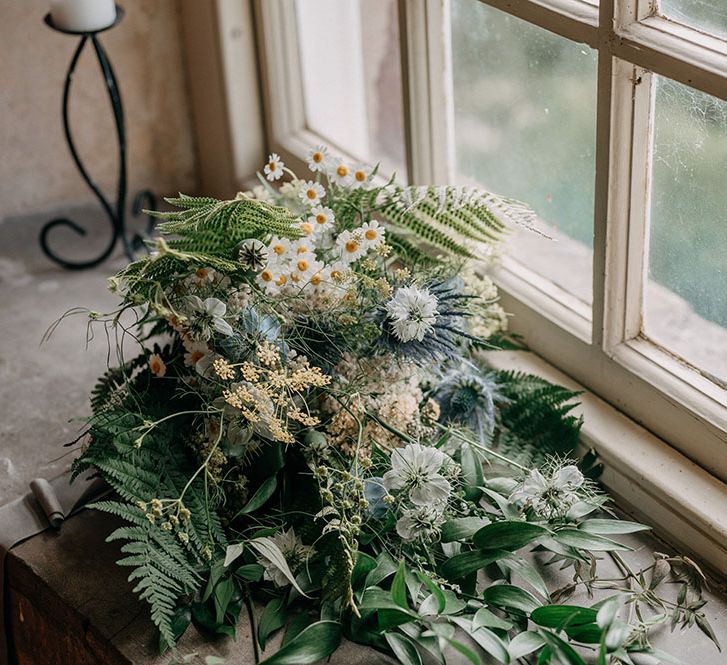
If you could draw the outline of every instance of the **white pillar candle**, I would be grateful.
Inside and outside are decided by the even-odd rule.
[[[116,9],[114,0],[50,0],[50,12],[54,26],[61,29],[78,32],[93,32],[108,27],[116,20]]]

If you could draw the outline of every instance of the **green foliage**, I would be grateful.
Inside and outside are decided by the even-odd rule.
[[[496,449],[524,464],[540,465],[548,456],[573,454],[578,441],[583,419],[570,413],[578,404],[573,401],[580,393],[553,384],[539,377],[515,371],[502,371],[497,373],[497,380],[504,402],[499,413],[499,426],[495,437]]]

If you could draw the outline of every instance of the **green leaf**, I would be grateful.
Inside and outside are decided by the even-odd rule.
[[[546,605],[537,608],[531,613],[530,617],[532,621],[541,626],[552,628],[560,629],[566,626],[571,626],[583,624],[595,623],[598,613],[593,609],[584,607],[565,605]]]
[[[214,603],[216,615],[215,619],[217,623],[222,624],[229,605],[236,590],[233,580],[228,578],[220,582],[216,585],[212,596]]]
[[[296,590],[303,596],[308,597],[300,587],[291,571],[283,554],[273,540],[267,537],[262,537],[249,541],[249,545],[253,547],[258,553],[264,557],[279,569],[291,583]]]
[[[376,568],[367,575],[365,585],[366,587],[375,586],[388,577],[397,571],[397,564],[385,550],[376,559],[377,563]]]
[[[243,553],[245,545],[244,543],[236,543],[227,546],[226,551],[225,558],[223,563],[223,567],[227,567],[237,559]]]
[[[171,627],[175,644],[182,637],[191,622],[191,611],[189,606],[183,605],[177,608],[174,613],[171,620]],[[171,646],[160,632],[159,639],[159,650],[160,654],[164,654]]]
[[[462,479],[464,487],[465,498],[472,501],[476,501],[482,494],[481,487],[484,483],[484,476],[481,463],[479,458],[471,446],[463,443],[460,450],[460,457],[462,473]]]
[[[274,632],[281,628],[285,623],[287,615],[287,607],[283,598],[279,597],[271,600],[265,607],[258,623],[258,640],[261,648],[264,650],[268,637]]]
[[[556,532],[553,537],[557,542],[574,548],[591,551],[628,551],[633,549],[604,537],[598,535],[586,533],[578,529],[565,528]]]
[[[264,567],[259,564],[246,564],[241,566],[234,571],[234,575],[244,581],[249,582],[256,582],[260,580],[264,573]]]
[[[481,627],[486,627],[504,630],[509,630],[513,628],[513,624],[510,622],[503,619],[496,615],[487,608],[482,606],[475,614],[473,620],[473,630],[476,630]]]
[[[364,586],[364,582],[370,572],[374,570],[377,566],[377,560],[363,552],[359,551],[356,555],[356,562],[351,577],[351,587],[357,590]]]
[[[542,630],[541,634],[552,651],[560,656],[567,665],[587,665],[581,656],[566,642],[550,631]]]
[[[510,662],[510,657],[506,646],[503,640],[487,628],[481,627],[475,630],[472,621],[463,617],[450,617],[449,620],[456,624],[466,632],[481,648],[500,662],[506,664]]]
[[[468,539],[480,529],[490,523],[488,519],[480,517],[465,517],[448,521],[443,524],[441,530],[441,542],[446,543]]]
[[[296,613],[290,620],[286,628],[285,634],[280,646],[284,646],[300,633],[300,632],[315,621],[307,614],[302,612],[300,613]]]
[[[393,601],[402,608],[409,609],[407,598],[406,575],[406,567],[404,561],[401,560],[396,574],[392,582],[391,589],[391,596]]]
[[[277,476],[273,475],[266,479],[259,487],[255,493],[241,510],[234,516],[237,517],[242,514],[248,514],[258,509],[264,505],[276,490],[277,486]]]
[[[534,652],[545,644],[544,638],[538,633],[531,631],[526,631],[515,636],[509,644],[508,649],[510,656],[513,661],[522,658],[527,655]]]
[[[437,584],[421,571],[417,570],[416,575],[430,591],[432,595],[436,600],[436,609],[437,613],[443,612],[445,607],[446,602],[444,594],[439,585]]]
[[[506,520],[487,525],[475,533],[473,537],[473,544],[480,549],[485,550],[506,549],[510,551],[514,551],[530,543],[540,537],[551,534],[549,530],[541,526],[523,521]]]
[[[455,580],[463,578],[500,559],[509,556],[509,552],[502,550],[491,552],[486,552],[475,550],[456,555],[446,560],[442,566],[441,571],[442,576],[449,580]]]
[[[599,535],[610,535],[627,534],[652,529],[649,526],[634,522],[624,520],[608,519],[590,519],[581,523],[578,527],[580,530]]]
[[[307,665],[315,663],[326,658],[334,652],[340,644],[341,638],[341,627],[338,622],[330,621],[319,621],[307,627],[277,652],[260,663],[260,665]]]
[[[532,612],[541,605],[534,596],[528,592],[512,585],[503,584],[488,587],[483,594],[483,599],[485,603],[505,609],[516,609],[526,613]]]
[[[499,565],[508,569],[511,573],[516,575],[529,584],[540,594],[548,600],[550,595],[548,588],[538,570],[533,564],[519,556],[513,556],[502,560]]]
[[[421,658],[418,653],[414,644],[409,638],[401,634],[392,632],[386,632],[384,636],[389,646],[396,657],[403,665],[421,665]]]
[[[481,665],[481,661],[475,652],[470,649],[460,642],[454,639],[446,637],[442,637],[450,646],[463,655],[474,665]]]

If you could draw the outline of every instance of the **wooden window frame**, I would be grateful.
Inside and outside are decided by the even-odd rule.
[[[593,308],[506,256],[496,276],[505,308],[514,314],[511,327],[518,333],[539,332],[527,341],[536,354],[648,430],[647,437],[660,441],[666,459],[681,469],[700,469],[706,488],[727,493],[727,390],[643,336],[641,330],[648,236],[649,176],[653,114],[653,74],[663,75],[719,98],[727,100],[727,42],[659,16],[652,0],[601,0],[598,6],[586,0],[477,0],[544,29],[597,50],[598,60],[593,275]],[[454,182],[454,129],[449,12],[449,0],[398,0],[400,26],[408,174],[411,184]],[[303,169],[306,150],[325,140],[306,127],[293,3],[289,0],[254,0],[267,144],[297,169]],[[727,562],[723,536],[727,531],[726,516],[715,517],[706,501],[696,517],[693,496],[669,496],[672,519],[677,512],[685,523],[719,526],[718,535],[689,537],[694,550]],[[635,441],[621,441],[622,455],[615,455],[609,442],[609,463],[626,478],[647,477],[664,469],[636,468],[629,456]],[[594,426],[586,435],[594,443],[608,440],[608,430]],[[632,499],[634,490],[613,477],[610,484]],[[662,513],[646,515],[661,521]],[[342,146],[332,147],[346,157]]]

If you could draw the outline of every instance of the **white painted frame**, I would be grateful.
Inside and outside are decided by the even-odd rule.
[[[653,112],[652,73],[663,75],[727,100],[727,42],[658,16],[652,0],[600,0],[599,7],[583,0],[478,0],[486,4],[598,51],[596,154],[596,186],[594,220],[593,306],[590,312],[579,301],[511,259],[505,259],[497,277],[506,309],[514,314],[513,329],[527,335],[532,350],[645,427],[722,482],[727,482],[727,390],[641,335],[641,324],[649,207],[649,177]],[[454,137],[448,0],[399,0],[406,136],[409,179],[414,184],[451,182],[453,178]],[[269,146],[299,167],[306,150],[322,139],[306,129],[296,53],[294,3],[287,0],[259,0],[255,3]]]

